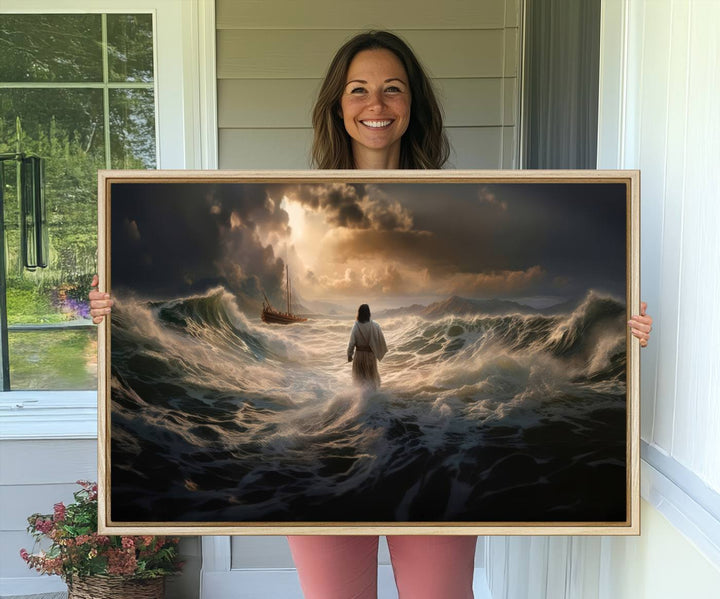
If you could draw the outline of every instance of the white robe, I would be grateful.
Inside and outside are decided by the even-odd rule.
[[[354,351],[356,345],[364,346],[369,345],[377,359],[381,361],[387,352],[387,345],[382,331],[378,323],[371,320],[364,323],[356,321],[351,332],[350,339],[347,350],[348,360],[352,359]]]

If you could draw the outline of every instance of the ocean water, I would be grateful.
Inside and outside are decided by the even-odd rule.
[[[239,311],[232,294],[218,287],[204,295],[151,303],[118,299],[112,318],[111,453],[112,519],[117,522],[521,522],[624,521],[626,513],[626,463],[625,307],[620,301],[590,293],[573,312],[559,315],[447,315],[431,320],[416,316],[379,319],[390,351],[379,365],[383,386],[375,392],[353,387],[346,349],[353,319],[317,315],[296,326],[268,325]]]

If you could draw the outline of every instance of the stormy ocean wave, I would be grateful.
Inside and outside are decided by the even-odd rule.
[[[431,319],[418,315],[379,318],[390,351],[380,364],[382,387],[376,392],[353,388],[346,350],[353,318],[316,316],[299,325],[268,325],[240,311],[232,294],[220,287],[201,295],[162,302],[135,302],[119,298],[112,315],[112,519],[131,522],[374,521],[621,521],[625,519],[626,315],[624,303],[590,292],[574,311],[564,314],[437,314]]]

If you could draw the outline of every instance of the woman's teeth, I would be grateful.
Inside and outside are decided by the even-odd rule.
[[[389,120],[383,120],[381,121],[362,121],[363,124],[369,127],[375,128],[379,128],[387,126],[393,121]]]

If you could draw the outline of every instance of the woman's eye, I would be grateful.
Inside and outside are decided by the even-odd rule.
[[[391,93],[401,93],[402,91],[399,87],[395,86],[388,86],[385,91]]]
[[[362,94],[366,92],[365,88],[361,87],[355,87],[350,89],[350,94]]]

